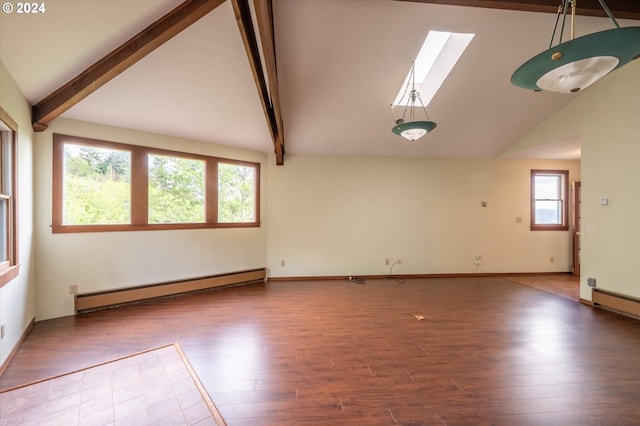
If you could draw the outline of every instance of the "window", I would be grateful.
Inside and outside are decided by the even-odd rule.
[[[218,221],[222,223],[245,222],[252,222],[256,220],[255,215],[255,197],[256,191],[255,186],[256,176],[255,178],[256,169],[254,168],[239,164],[232,164],[220,162],[218,166]]]
[[[149,223],[205,223],[205,161],[193,159],[175,157],[153,154],[149,154],[148,159],[149,170],[148,177],[148,196],[149,202],[148,207]]]
[[[64,144],[63,189],[63,224],[70,225],[113,224],[130,224],[130,204],[131,194],[130,181],[131,153],[127,151],[95,146],[87,146],[72,144]]]
[[[259,164],[179,152],[55,134],[53,138],[53,232],[84,232],[231,227],[259,227]]]
[[[17,125],[1,107],[0,109],[0,286],[7,283],[17,276],[19,271],[18,260],[17,235],[17,213],[16,192],[17,188],[16,177],[16,153]]]
[[[568,171],[548,170],[531,170],[531,230],[568,230]]]

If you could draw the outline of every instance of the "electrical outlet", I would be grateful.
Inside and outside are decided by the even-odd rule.
[[[76,284],[71,284],[73,285],[69,285],[69,294],[73,295],[77,294],[78,290],[78,288]]]
[[[5,336],[5,324],[1,324],[0,327],[0,339],[3,339]]]
[[[554,259],[555,260],[553,256],[551,256],[550,259],[550,263],[554,263]]]
[[[389,265],[390,264],[390,260],[388,259],[389,258],[385,259],[385,265]]]
[[[590,287],[595,288],[596,286],[596,279],[591,277],[588,277],[587,280],[587,285]]]
[[[281,260],[281,267],[284,267],[286,264],[285,260]]]

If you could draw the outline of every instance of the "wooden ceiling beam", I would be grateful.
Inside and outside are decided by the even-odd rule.
[[[184,2],[91,66],[67,83],[49,95],[32,107],[32,124],[35,131],[44,131],[50,122],[124,71],[151,52],[226,1],[224,0],[185,0]]]
[[[276,158],[278,165],[283,165],[285,152],[284,145],[284,140],[283,121],[281,111],[276,60],[276,52],[273,22],[273,13],[272,0],[254,0],[254,5],[263,55],[265,63],[265,67],[272,107],[275,115],[275,120],[277,128],[277,137],[274,141]]]
[[[269,5],[260,5],[256,12],[256,18],[261,28],[260,35],[265,59],[266,71],[262,60],[253,23],[250,7],[248,0],[231,0],[239,29],[258,91],[260,100],[264,111],[268,126],[274,145],[277,165],[284,165],[284,141],[277,88],[277,79],[275,63],[275,47],[273,39],[273,30],[271,8],[271,0],[261,0]]]
[[[538,12],[557,13],[558,7],[562,2],[561,0],[481,0],[395,0],[400,1],[462,6],[503,9],[525,11]],[[606,0],[606,4],[613,14],[616,19],[629,19],[640,20],[640,1],[618,0]],[[600,4],[599,0],[578,0],[577,3],[576,13],[580,15],[606,17],[607,15]]]

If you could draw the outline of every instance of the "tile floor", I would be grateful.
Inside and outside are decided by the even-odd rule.
[[[177,344],[172,344],[96,366],[31,384],[0,392],[0,425],[151,425],[214,425],[225,424]]]

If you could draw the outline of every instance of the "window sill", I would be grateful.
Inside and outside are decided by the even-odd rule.
[[[530,230],[533,231],[568,231],[569,229],[570,228],[566,225],[531,225]]]
[[[99,232],[115,232],[138,231],[170,230],[187,229],[201,229],[224,228],[241,228],[260,227],[260,222],[248,222],[246,223],[217,223],[173,224],[129,225],[131,224],[107,225],[51,225],[52,233],[76,233]]]
[[[7,268],[1,271],[0,272],[0,288],[7,284],[19,275],[19,273],[20,265],[15,265]]]

